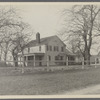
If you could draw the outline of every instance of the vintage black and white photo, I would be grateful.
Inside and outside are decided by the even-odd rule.
[[[100,95],[100,3],[66,3],[52,2],[46,3],[47,2],[36,3],[38,2],[30,3],[1,3],[0,6],[0,96],[9,95],[33,95],[31,96],[38,95],[66,95],[64,96],[73,95]]]

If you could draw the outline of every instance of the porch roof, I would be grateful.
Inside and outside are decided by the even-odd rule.
[[[59,56],[63,56],[67,54],[63,52],[58,54]]]
[[[45,54],[43,53],[27,53],[29,54],[24,54],[24,56],[28,56],[37,55],[41,55],[41,56]],[[18,55],[21,56],[23,55]]]
[[[67,56],[76,56],[76,55],[67,49],[66,48],[66,52],[65,50]]]

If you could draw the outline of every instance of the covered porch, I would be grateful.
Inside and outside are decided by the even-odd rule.
[[[44,57],[44,53],[33,53],[31,54],[25,54],[23,59],[25,63],[24,64],[25,67],[29,67],[42,66],[43,64]]]

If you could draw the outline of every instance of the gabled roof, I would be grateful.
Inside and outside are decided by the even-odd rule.
[[[37,43],[37,40],[33,40],[29,42],[26,46],[27,48],[27,46],[30,47],[39,45],[48,44],[48,43],[51,39],[56,37],[65,45],[59,38],[58,36],[54,35],[55,36],[51,36],[43,38],[40,39],[40,43]]]

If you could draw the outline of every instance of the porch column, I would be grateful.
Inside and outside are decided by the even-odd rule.
[[[28,66],[28,56],[26,56],[26,66]]]
[[[21,56],[19,57],[20,59],[20,67],[21,65]]]
[[[47,67],[49,67],[49,56],[47,54]]]
[[[68,55],[66,58],[66,64],[68,67]]]
[[[22,54],[22,60],[23,58],[22,65],[22,73],[24,73],[24,66],[25,68],[24,63],[24,56]]]
[[[96,67],[97,64],[97,58],[95,58],[95,69],[97,66]]]
[[[35,63],[35,53],[34,56],[34,68],[36,66]]]

